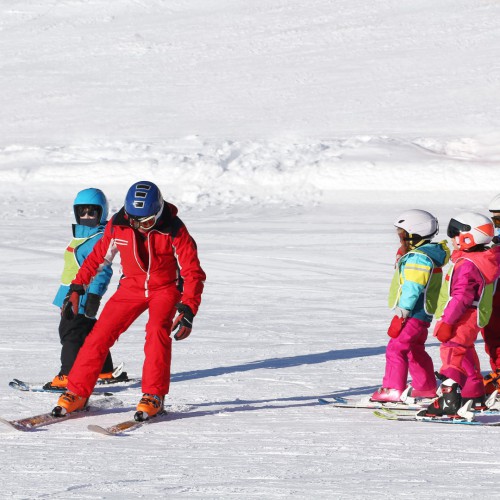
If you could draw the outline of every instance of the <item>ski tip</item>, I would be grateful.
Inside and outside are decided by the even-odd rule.
[[[334,403],[339,404],[347,404],[349,401],[345,398],[336,396],[332,396],[328,398],[318,398],[318,402],[321,404],[330,404]]]
[[[67,414],[67,413],[66,409],[60,406],[55,406],[50,414],[54,417],[61,418],[66,416]]]
[[[14,379],[8,383],[9,387],[11,387],[11,388],[23,391],[29,391],[30,389],[28,385],[24,382],[20,380],[16,379]]]
[[[134,416],[134,420],[138,422],[144,422],[148,420],[149,420],[149,416],[146,412],[138,411],[137,411]]]
[[[114,435],[112,432],[110,432],[105,428],[101,426],[93,424],[91,424],[87,426],[87,429],[90,431],[109,436]]]

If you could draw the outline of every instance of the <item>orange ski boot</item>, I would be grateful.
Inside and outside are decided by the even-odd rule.
[[[62,417],[67,414],[83,410],[87,406],[88,398],[83,397],[76,394],[70,391],[67,391],[60,396],[58,400],[57,405],[52,411],[52,415],[58,417]]]
[[[67,375],[58,374],[60,375],[56,375],[52,381],[47,383],[43,386],[43,389],[48,391],[53,390],[59,392],[61,392],[67,388],[68,379]]]
[[[151,394],[144,393],[141,399],[137,406],[137,411],[134,417],[136,421],[144,421],[156,415],[163,410],[163,397]]]

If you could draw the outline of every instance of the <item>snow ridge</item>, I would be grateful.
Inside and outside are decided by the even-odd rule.
[[[336,192],[350,190],[373,190],[396,191],[415,190],[418,185],[424,191],[465,190],[488,191],[500,160],[500,147],[496,137],[439,140],[431,138],[400,138],[360,136],[307,143],[279,140],[266,142],[246,141],[203,141],[196,136],[156,143],[134,142],[106,142],[64,146],[9,146],[0,150],[0,178],[3,191],[14,185],[21,186],[28,190],[33,185],[60,190],[62,186],[72,193],[90,179],[93,185],[105,188],[109,194],[119,196],[133,182],[140,179],[151,179],[159,184],[172,201],[185,205],[207,206],[241,204],[315,204],[328,201]]]

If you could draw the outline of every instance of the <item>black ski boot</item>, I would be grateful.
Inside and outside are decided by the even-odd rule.
[[[458,416],[457,412],[462,407],[461,389],[458,383],[453,380],[448,378],[441,384],[441,388],[442,395],[433,401],[428,407],[425,413],[425,416]]]

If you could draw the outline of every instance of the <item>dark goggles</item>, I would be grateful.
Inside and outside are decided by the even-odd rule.
[[[125,214],[129,221],[130,226],[135,229],[149,230],[155,225],[156,221],[156,215],[153,215],[145,217],[134,217],[126,213]]]
[[[462,233],[466,233],[472,230],[471,226],[458,221],[452,218],[449,223],[447,230],[447,236],[450,238],[454,238],[458,236]]]
[[[88,216],[89,217],[94,218],[98,216],[100,211],[100,207],[95,205],[77,205],[76,207],[76,211],[78,215],[78,217]]]

